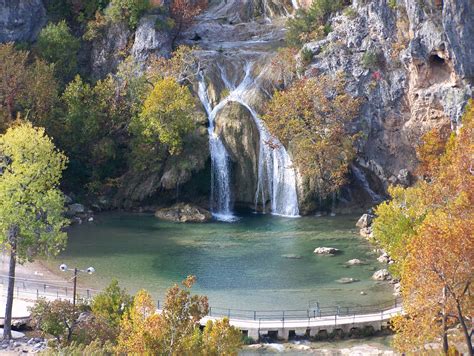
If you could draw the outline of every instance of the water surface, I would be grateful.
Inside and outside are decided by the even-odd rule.
[[[197,275],[197,283],[193,291],[208,295],[212,306],[249,309],[305,309],[311,304],[352,306],[372,304],[392,300],[392,290],[387,283],[373,281],[370,277],[376,269],[384,267],[376,261],[376,256],[367,242],[358,236],[355,227],[357,216],[284,218],[279,216],[248,214],[235,223],[182,224],[161,221],[150,215],[111,213],[97,216],[94,222],[72,227],[69,233],[68,248],[56,260],[47,262],[53,267],[62,262],[81,268],[94,266],[97,272],[94,276],[81,275],[82,281],[95,288],[102,288],[114,277],[132,293],[143,287],[148,290],[157,298],[162,298],[170,285],[183,279],[189,274]],[[343,252],[333,257],[314,255],[313,250],[320,246],[336,247]],[[355,258],[365,261],[365,265],[348,267],[345,262]],[[338,278],[354,277],[360,281],[348,284],[337,283]]]

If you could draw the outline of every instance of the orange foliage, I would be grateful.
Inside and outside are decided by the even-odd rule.
[[[174,20],[175,24],[175,35],[173,41],[188,27],[193,23],[196,16],[200,14],[203,10],[207,8],[208,4],[208,0],[172,0],[170,6],[170,17]]]
[[[425,217],[417,227],[415,233],[407,243],[407,256],[403,262],[401,277],[405,316],[396,318],[394,322],[394,328],[398,333],[395,339],[395,345],[399,351],[408,352],[421,349],[428,342],[442,339],[444,351],[448,352],[448,328],[459,325],[468,350],[472,349],[469,333],[474,313],[474,301],[472,297],[474,272],[474,108],[469,105],[464,116],[463,125],[457,134],[452,136],[446,146],[446,153],[439,155],[441,148],[439,137],[435,134],[428,135],[428,148],[422,149],[424,160],[424,167],[429,170],[431,176],[429,184],[423,183],[424,195],[423,209]],[[406,190],[409,195],[414,187]]]

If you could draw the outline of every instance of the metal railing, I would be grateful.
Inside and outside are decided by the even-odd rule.
[[[237,309],[210,306],[208,316],[212,317],[221,318],[225,317],[235,320],[251,320],[258,321],[273,320],[277,321],[294,320],[300,320],[331,317],[339,318],[346,317],[353,317],[370,314],[382,313],[401,307],[401,299],[399,298],[388,302],[370,305],[348,306],[321,306],[319,302],[313,302],[314,307],[309,307],[305,309],[273,310],[259,310]],[[39,298],[56,299],[72,299],[73,289],[71,283],[58,281],[51,281],[55,283],[42,280],[15,277],[15,297],[33,301]],[[95,295],[101,292],[101,290],[78,287],[76,294],[78,298],[89,300]],[[3,294],[5,294],[8,281],[8,277],[0,275],[0,284],[4,285]],[[162,305],[158,299],[157,304],[159,310]]]

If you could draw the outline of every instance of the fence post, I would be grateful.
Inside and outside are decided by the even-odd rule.
[[[87,297],[89,300],[90,296],[90,291],[91,290],[87,289]]]
[[[68,295],[67,291],[68,291],[67,287],[65,287],[65,291],[66,297]]]
[[[230,309],[228,309],[228,319],[230,319],[230,315],[231,313]]]
[[[36,299],[39,299],[39,291],[37,288],[36,293]]]
[[[44,284],[44,291],[46,294],[46,284]]]
[[[158,299],[157,304],[157,308],[159,311],[160,307],[160,302]]]
[[[256,320],[256,311],[252,312],[254,313],[254,320]]]
[[[212,307],[209,307],[209,316],[212,316]]]

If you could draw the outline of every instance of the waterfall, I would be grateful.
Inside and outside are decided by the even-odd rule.
[[[224,105],[219,105],[212,109],[208,96],[204,78],[201,76],[198,83],[198,95],[207,113],[209,124],[208,130],[209,138],[209,144],[211,159],[211,211],[213,215],[217,220],[226,221],[233,221],[237,218],[232,214],[231,201],[230,176],[229,156],[222,141],[214,131],[215,124],[214,120],[217,112]]]
[[[258,129],[260,138],[260,147],[258,163],[258,172],[257,189],[255,195],[255,208],[260,202],[264,210],[266,202],[269,198],[271,202],[271,210],[272,214],[290,217],[299,216],[298,200],[296,188],[296,173],[289,155],[283,145],[274,138],[273,138],[256,112],[248,103],[245,97],[249,94],[252,87],[255,83],[255,79],[251,76],[252,63],[245,64],[245,76],[241,83],[234,89],[234,87],[227,78],[222,67],[220,67],[221,75],[223,81],[229,89],[233,89],[225,101],[235,101],[246,107],[250,112],[253,119]],[[276,143],[272,147],[268,144],[271,140]]]

